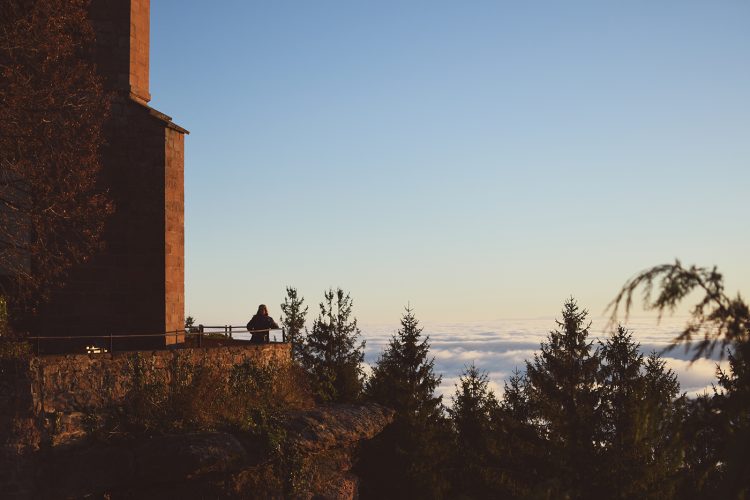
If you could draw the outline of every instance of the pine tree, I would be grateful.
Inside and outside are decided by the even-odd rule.
[[[352,310],[352,299],[340,288],[335,291],[331,289],[324,293],[324,301],[320,303],[320,314],[313,324],[312,329],[307,332],[300,352],[302,364],[311,375],[317,397],[323,402],[351,402],[358,399],[362,391],[364,374],[363,367],[365,341],[357,344],[361,333],[358,327],[356,318],[351,318]]]
[[[525,374],[516,369],[504,385],[504,389],[498,412],[493,420],[495,439],[498,444],[499,459],[498,461],[500,485],[504,497],[521,498],[528,498],[540,480],[545,478],[549,469],[546,465],[545,447],[537,430],[530,400],[528,381]]]
[[[590,324],[587,320],[587,311],[580,309],[572,297],[564,305],[561,321],[557,321],[558,329],[550,332],[546,342],[541,342],[540,354],[535,354],[533,362],[526,362],[530,400],[540,434],[545,442],[550,458],[547,480],[539,483],[540,494],[554,494],[561,497],[581,498],[595,495],[598,460],[596,444],[599,406],[598,378],[600,359],[598,351],[592,349],[592,342],[588,340]]]
[[[409,419],[435,419],[442,413],[441,396],[436,396],[434,392],[442,378],[434,373],[434,358],[428,359],[429,349],[429,337],[421,338],[422,331],[411,309],[407,307],[401,321],[401,328],[390,340],[387,348],[374,367],[372,375],[366,384],[366,394],[369,399],[394,409],[400,418]]]
[[[681,427],[682,441],[685,451],[682,461],[682,471],[677,498],[684,499],[729,498],[738,498],[738,495],[726,496],[719,494],[722,479],[718,464],[722,464],[722,452],[726,439],[724,420],[724,416],[718,413],[714,405],[716,396],[705,393],[693,399],[686,400],[686,415]]]
[[[308,309],[305,305],[303,309],[304,298],[299,296],[296,288],[287,286],[286,289],[287,294],[283,302],[280,306],[283,315],[281,319],[281,323],[285,333],[286,341],[291,343],[292,358],[298,360],[301,356],[302,347],[301,343],[302,339],[302,330],[305,325],[305,320]]]
[[[526,376],[516,368],[508,380],[504,384],[503,396],[500,405],[503,410],[511,417],[520,422],[530,422],[531,418]]]
[[[644,309],[658,311],[660,317],[666,312],[673,312],[681,301],[694,292],[702,293],[703,297],[694,305],[687,323],[681,334],[671,342],[673,347],[685,342],[693,351],[693,360],[712,354],[716,348],[724,348],[750,340],[750,307],[738,293],[736,297],[729,297],[724,291],[723,277],[715,267],[711,269],[694,266],[686,268],[678,260],[673,264],[660,265],[643,271],[626,282],[618,294],[608,307],[612,312],[612,322],[616,321],[619,309],[622,305],[627,319],[633,302],[633,296],[638,288],[644,288]],[[659,292],[654,295],[655,283]]]
[[[673,496],[677,485],[679,471],[682,467],[686,444],[682,432],[682,424],[685,418],[687,403],[687,398],[681,391],[677,376],[674,371],[666,367],[666,363],[657,352],[652,352],[646,359],[644,367],[644,377],[646,381],[646,415],[642,429],[643,435],[642,440],[648,444],[649,456],[646,478],[647,488],[652,493],[662,498]]]
[[[678,409],[682,401],[678,400],[679,384],[674,373],[666,368],[666,363],[654,352],[645,360],[629,331],[620,325],[605,342],[601,343],[601,407],[602,421],[599,441],[603,444],[603,479],[611,486],[612,494],[621,498],[656,496],[664,498],[673,496],[681,454],[677,430],[681,416]]]
[[[478,370],[472,362],[461,375],[452,399],[452,407],[448,409],[455,434],[452,485],[454,497],[481,498],[492,498],[497,491],[501,480],[497,469],[498,449],[493,430],[493,418],[499,410],[498,400],[490,388],[487,374]]]
[[[424,337],[411,308],[407,308],[401,320],[401,327],[390,340],[388,346],[374,367],[372,375],[367,382],[365,392],[366,398],[396,410],[395,420],[386,430],[363,447],[358,473],[363,482],[361,491],[364,498],[438,498],[445,495],[447,484],[443,473],[446,436],[446,427],[442,412],[442,397],[434,394],[442,378],[434,373],[434,361],[429,357],[429,337]]]
[[[644,416],[642,402],[645,395],[645,380],[641,375],[643,356],[639,351],[639,347],[632,339],[632,334],[621,326],[606,341],[601,344],[602,370],[602,425],[600,439],[606,449],[604,459],[610,461],[603,467],[606,472],[617,471],[611,475],[614,495],[624,498],[630,498],[634,493],[633,488],[638,485],[638,481],[643,474],[641,470],[647,458],[646,450],[637,441],[640,434],[640,424]]]
[[[750,473],[746,456],[750,441],[750,360],[750,306],[739,293],[733,298],[725,293],[723,278],[716,268],[684,267],[677,261],[673,264],[659,265],[643,271],[627,281],[610,305],[614,322],[620,306],[624,306],[626,318],[631,308],[635,291],[642,287],[644,291],[644,307],[662,313],[674,311],[678,304],[694,292],[702,294],[691,310],[690,318],[681,334],[672,341],[672,348],[682,343],[693,349],[693,360],[709,355],[717,348],[728,349],[733,353],[730,359],[730,373],[719,372],[719,387],[712,396],[705,395],[687,403],[687,416],[683,430],[686,449],[684,468],[686,472],[681,491],[683,497],[741,498],[750,495]]]
[[[489,380],[486,372],[480,371],[474,363],[466,367],[461,375],[452,398],[452,407],[448,411],[460,440],[469,443],[478,443],[486,439],[491,417],[499,405],[495,394],[489,387]]]
[[[750,498],[750,466],[747,459],[747,453],[750,448],[750,338],[750,330],[745,338],[736,340],[734,349],[729,352],[729,372],[718,369],[718,383],[720,390],[716,390],[711,406],[715,413],[720,415],[720,443],[718,451],[719,462],[722,466],[718,475],[720,479],[719,492],[722,498]]]

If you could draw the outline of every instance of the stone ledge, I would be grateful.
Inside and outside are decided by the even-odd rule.
[[[313,453],[358,442],[364,439],[370,439],[380,432],[383,428],[392,422],[395,414],[393,410],[374,403],[368,403],[363,405],[343,404],[317,407],[313,409],[292,414],[285,426],[290,441],[300,450]]]

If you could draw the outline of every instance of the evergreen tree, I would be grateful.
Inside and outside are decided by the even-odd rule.
[[[352,317],[352,299],[340,288],[335,291],[331,289],[324,293],[324,301],[320,303],[320,314],[313,324],[312,329],[307,332],[300,352],[302,364],[311,375],[317,397],[323,402],[351,402],[357,400],[362,392],[364,375],[362,365],[364,354],[365,341],[357,344],[361,333],[357,326],[357,319]]]
[[[283,302],[280,306],[282,312],[281,323],[285,333],[286,342],[291,342],[292,358],[298,360],[301,356],[302,347],[301,343],[302,339],[302,330],[305,325],[305,320],[308,309],[305,305],[303,309],[304,299],[299,296],[296,288],[287,286],[286,289],[287,294]]]
[[[705,355],[710,355],[717,348],[725,349],[735,343],[747,342],[750,336],[750,307],[738,293],[736,297],[729,297],[724,291],[723,277],[715,267],[711,269],[693,266],[686,268],[678,260],[673,264],[660,265],[643,271],[628,281],[608,307],[612,312],[612,321],[616,322],[619,309],[623,304],[626,319],[633,304],[633,296],[638,288],[644,288],[644,309],[658,311],[660,318],[665,311],[673,312],[679,303],[693,292],[698,292],[704,295],[693,308],[689,320],[681,334],[673,340],[671,348],[685,342],[694,351],[693,360],[697,359]],[[658,292],[654,298],[654,285],[658,282]]]
[[[407,308],[401,319],[401,328],[390,340],[387,348],[373,368],[372,375],[365,386],[368,399],[395,409],[400,419],[436,420],[442,412],[441,396],[436,396],[434,392],[442,378],[434,373],[434,358],[428,358],[429,350],[429,337],[421,337],[422,330],[411,308]]]
[[[621,498],[632,498],[638,479],[642,476],[647,456],[646,450],[637,443],[640,432],[639,425],[642,419],[642,403],[645,393],[645,380],[641,375],[643,356],[640,352],[629,331],[620,326],[605,342],[600,343],[602,381],[601,394],[602,425],[599,438],[604,445],[603,470],[606,475],[611,477],[614,495]]]
[[[719,496],[725,498],[750,498],[750,465],[747,459],[747,454],[750,447],[750,338],[750,330],[744,340],[735,340],[735,348],[729,352],[729,372],[718,369],[718,385],[721,390],[716,389],[711,406],[715,414],[720,415],[721,419],[717,422],[718,426],[719,443],[717,468],[719,468]]]
[[[493,418],[499,410],[498,400],[490,388],[487,374],[478,370],[472,362],[461,375],[452,399],[452,407],[448,409],[455,434],[453,469],[452,479],[453,497],[476,498],[491,498],[495,496],[499,487],[500,479],[497,468],[498,450],[493,431]]]
[[[527,374],[530,400],[540,434],[544,440],[550,458],[546,481],[541,479],[537,487],[543,489],[538,494],[575,498],[596,496],[596,483],[598,467],[598,448],[596,444],[599,414],[599,398],[598,381],[600,358],[597,350],[592,350],[592,343],[588,339],[590,323],[587,319],[587,311],[580,309],[572,298],[565,303],[562,313],[562,321],[557,321],[558,329],[550,332],[546,342],[541,342],[540,354],[535,354],[533,362],[527,362]]]
[[[500,405],[507,415],[520,422],[530,422],[531,418],[526,376],[516,368],[508,380],[504,384],[503,396]]]
[[[528,381],[525,375],[516,368],[504,385],[504,389],[498,412],[493,420],[496,441],[499,447],[499,475],[503,496],[511,498],[528,498],[540,480],[546,477],[549,469],[546,464],[545,448],[536,427],[529,395]]]
[[[374,367],[372,375],[367,382],[365,392],[366,398],[396,410],[395,420],[386,430],[364,445],[358,469],[358,475],[362,480],[362,497],[367,498],[438,498],[445,495],[447,483],[443,473],[446,437],[446,427],[442,412],[441,396],[434,395],[442,377],[434,374],[434,361],[429,357],[429,337],[424,337],[411,308],[407,308],[401,319],[401,327],[390,340],[388,346]]]
[[[621,326],[601,345],[601,410],[602,418],[599,442],[603,445],[602,477],[609,486],[613,495],[621,498],[648,497],[668,498],[674,495],[674,488],[681,455],[677,430],[679,426],[678,400],[679,388],[675,373],[665,368],[665,363],[656,353],[652,353],[646,361],[629,331]]]
[[[685,446],[685,453],[683,461],[683,469],[678,498],[691,499],[718,498],[718,478],[716,466],[719,461],[719,449],[721,445],[719,419],[713,412],[712,405],[713,399],[710,394],[706,393],[686,401],[686,418],[682,425],[682,435]]]
[[[644,308],[658,311],[660,316],[666,311],[671,312],[687,297],[697,291],[703,295],[692,308],[690,318],[681,334],[673,340],[672,348],[683,342],[693,348],[693,359],[710,354],[717,348],[728,348],[731,353],[729,373],[719,372],[719,389],[715,389],[713,396],[706,395],[689,402],[684,431],[684,442],[687,447],[684,466],[686,472],[681,492],[686,497],[742,498],[750,495],[750,472],[746,456],[750,440],[750,307],[739,293],[733,298],[724,292],[723,278],[716,268],[684,267],[677,261],[673,264],[660,265],[643,271],[627,282],[610,305],[614,322],[620,306],[624,306],[626,318],[631,308],[635,291],[639,288],[644,288]]]
[[[686,414],[687,398],[681,391],[677,376],[673,370],[666,368],[666,363],[657,352],[653,352],[645,359],[644,376],[646,381],[645,410],[646,415],[642,427],[642,440],[647,443],[650,454],[647,461],[650,467],[646,467],[646,487],[652,496],[663,498],[674,496],[678,483],[679,471],[682,467],[686,444],[683,436],[682,427]]]

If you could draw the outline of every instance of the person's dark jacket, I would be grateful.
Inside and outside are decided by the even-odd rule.
[[[269,329],[275,329],[279,328],[278,324],[269,316],[255,314],[247,325],[247,330],[265,330],[263,331],[257,331],[252,333],[251,341],[258,343],[269,342]]]

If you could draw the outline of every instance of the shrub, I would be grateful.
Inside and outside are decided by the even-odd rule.
[[[119,423],[133,432],[168,432],[198,430],[236,430],[264,436],[272,431],[273,424],[283,412],[310,407],[312,400],[304,371],[299,366],[274,363],[259,365],[247,361],[234,367],[227,372],[207,364],[202,360],[194,363],[188,356],[175,355],[165,375],[155,368],[153,358],[147,358],[137,352],[129,360],[132,381]]]

